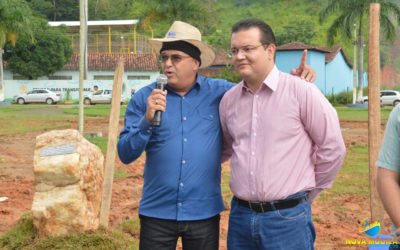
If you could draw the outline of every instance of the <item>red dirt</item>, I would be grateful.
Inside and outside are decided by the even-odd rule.
[[[7,196],[8,200],[0,203],[0,235],[15,226],[21,214],[31,209],[34,191],[32,164],[36,136],[46,131],[40,131],[22,135],[0,136],[0,197]],[[312,205],[314,222],[317,235],[315,249],[362,249],[362,247],[346,245],[346,239],[366,239],[358,232],[358,227],[361,220],[370,216],[369,207],[369,199],[354,197],[350,195],[342,195],[335,202],[339,204],[345,204],[343,211],[337,212],[320,200],[314,201]],[[138,174],[131,177],[122,179],[114,179],[110,218],[110,226],[114,228],[119,226],[124,219],[138,217],[138,208],[143,180],[141,175],[143,170],[145,160],[143,156],[133,163],[126,165],[122,164],[117,157],[115,164],[115,169],[124,168],[128,174]],[[368,124],[364,122],[341,122],[346,147],[356,144],[367,144],[368,140],[367,132]],[[108,119],[92,120],[85,121],[84,127],[85,133],[97,133],[101,132],[103,136],[107,136]],[[220,249],[226,249],[226,243],[229,208],[221,214]],[[389,234],[390,219],[385,214],[385,230],[379,233]],[[72,128],[77,128],[77,121],[67,121]],[[223,170],[229,170],[229,166],[224,163]],[[54,124],[61,123],[65,124],[65,121],[54,121]],[[348,178],[348,176],[338,176],[338,178]],[[121,118],[120,125],[124,122]],[[329,190],[323,192],[329,193]]]

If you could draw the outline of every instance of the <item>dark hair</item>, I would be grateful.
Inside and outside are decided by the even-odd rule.
[[[254,18],[250,18],[241,20],[232,26],[232,33],[234,33],[238,32],[242,30],[247,30],[253,27],[255,27],[259,29],[261,34],[260,41],[263,44],[271,44],[271,43],[275,44],[275,37],[273,32],[270,26],[262,20]]]

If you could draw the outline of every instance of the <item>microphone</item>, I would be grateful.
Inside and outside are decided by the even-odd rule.
[[[161,90],[164,91],[167,84],[168,79],[166,75],[162,74],[161,74],[157,77],[156,82],[156,88]],[[154,119],[153,120],[152,125],[158,127],[161,125],[162,117],[162,112],[161,110],[157,110],[155,113]]]

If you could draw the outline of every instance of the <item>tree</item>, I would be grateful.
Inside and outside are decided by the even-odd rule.
[[[3,64],[3,49],[6,42],[10,41],[12,46],[14,46],[19,35],[25,34],[28,39],[32,40],[33,36],[32,30],[30,28],[30,20],[32,16],[31,10],[24,0],[1,0],[0,3],[0,101],[4,101],[3,85],[4,87]]]
[[[364,41],[365,25],[368,21],[370,3],[376,2],[381,4],[380,21],[381,33],[387,41],[392,41],[395,37],[395,26],[392,21],[394,17],[399,25],[400,23],[400,10],[399,6],[391,1],[383,0],[331,0],[325,8],[320,12],[320,22],[323,22],[327,20],[328,16],[339,13],[339,15],[333,22],[328,31],[328,44],[333,45],[335,36],[341,31],[344,38],[348,39],[352,39],[352,31],[355,23],[357,24],[358,30],[358,37],[357,41],[358,49],[358,89],[357,100],[358,104],[362,101],[363,89],[364,53]]]
[[[311,44],[316,33],[314,28],[315,26],[311,20],[303,18],[299,16],[296,23],[289,25],[285,25],[281,27],[278,27],[275,33],[276,41],[276,45],[278,46],[296,41],[298,42],[302,42],[306,44]]]
[[[27,77],[30,79],[35,79],[38,77],[52,74],[59,70],[68,62],[72,55],[73,51],[70,38],[66,34],[66,26],[56,27],[51,27],[47,24],[47,20],[37,18],[33,23],[33,31],[35,35],[36,41],[32,42],[28,36],[24,35],[19,38],[19,41],[14,48],[8,42],[6,45],[5,60],[7,60],[8,68],[13,72]]]
[[[79,20],[79,1],[75,0],[26,0],[30,5],[32,9],[42,14],[52,21],[75,21]]]

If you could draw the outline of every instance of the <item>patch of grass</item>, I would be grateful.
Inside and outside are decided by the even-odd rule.
[[[105,155],[106,155],[107,150],[108,138],[106,137],[95,137],[93,138],[89,137],[85,137],[87,140],[93,144],[94,144],[100,148],[104,156]]]
[[[221,177],[221,190],[223,198],[223,200],[229,204],[233,196],[232,192],[231,191],[229,186],[230,178],[231,174],[230,171],[223,171]]]
[[[137,219],[132,219],[126,220],[122,223],[121,228],[121,230],[125,233],[127,233],[137,238],[139,238],[140,230],[140,219],[136,218]]]
[[[102,249],[107,250],[118,249],[138,249],[138,237],[133,237],[130,235],[134,235],[138,236],[138,224],[133,220],[129,220],[123,224],[126,226],[124,228],[110,231],[102,227],[93,232],[84,232],[76,234],[71,234],[63,236],[56,236],[36,238],[33,224],[32,213],[28,213],[23,215],[22,215],[18,225],[1,236],[0,237],[0,249],[35,249],[39,250],[44,249],[52,249],[81,250],[85,249],[93,250]]]
[[[56,129],[67,128],[71,127],[67,124],[49,124],[48,121],[60,121],[71,120],[71,117],[53,115],[37,114],[28,114],[29,110],[46,109],[51,108],[51,106],[15,105],[9,106],[0,106],[0,135],[23,134],[35,131]]]
[[[323,192],[316,198],[325,201],[331,201],[336,199],[335,197],[345,194],[351,194],[351,195],[369,197],[369,172],[368,151],[368,147],[365,145],[355,145],[350,147],[347,153],[342,166],[335,180],[331,189]]]
[[[17,226],[13,228],[9,231],[0,236],[0,249],[21,249],[25,246],[32,243],[34,239],[35,235],[34,231],[32,213],[23,213],[21,217]]]
[[[339,107],[335,107],[336,110],[341,121],[364,121],[362,122],[368,121],[368,108],[357,108]],[[392,109],[392,107],[383,107],[385,108],[381,108],[381,124],[385,124],[388,119],[390,113]]]
[[[138,175],[136,174],[129,174],[123,169],[116,169],[114,172],[114,178],[123,178],[134,177]]]
[[[111,105],[107,104],[100,104],[102,105],[97,105],[85,107],[84,110],[84,115],[87,116],[108,116],[110,115]],[[67,114],[79,114],[79,107],[71,107],[73,108],[64,109],[63,112]],[[126,109],[126,106],[121,106],[120,111],[120,117],[124,117]]]

